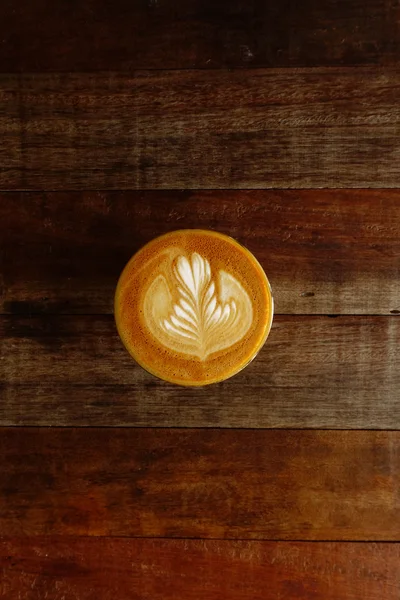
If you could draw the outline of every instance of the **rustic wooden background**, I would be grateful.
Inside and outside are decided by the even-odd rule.
[[[0,15],[0,598],[7,600],[378,600],[400,599],[400,4],[391,0],[114,0],[1,0]],[[114,286],[125,263],[142,244],[161,233],[184,227],[212,228],[232,235],[257,255],[272,282],[277,312],[269,340],[255,362],[232,380],[199,390],[182,389],[156,380],[133,363],[117,338],[112,313]]]

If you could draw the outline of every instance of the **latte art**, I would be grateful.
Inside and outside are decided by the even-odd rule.
[[[230,237],[213,231],[199,230],[177,230],[154,239],[138,251],[127,264],[119,280],[115,296],[115,317],[118,331],[125,346],[136,361],[149,372],[169,382],[187,386],[201,386],[225,380],[237,373],[252,361],[266,340],[272,323],[273,303],[269,283],[261,266],[250,252]]]
[[[201,360],[205,360],[211,354],[228,348],[243,338],[251,326],[253,315],[252,302],[241,284],[230,274],[221,269],[215,276],[211,271],[210,263],[196,251],[189,259],[185,256],[178,256],[173,266],[173,281],[168,281],[164,274],[158,275],[145,294],[144,305],[144,312],[147,325],[152,334],[158,341],[171,350],[198,357]]]

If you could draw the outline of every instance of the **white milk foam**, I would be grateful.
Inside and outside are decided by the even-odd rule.
[[[235,277],[223,270],[212,273],[209,262],[195,251],[188,257],[180,255],[173,260],[171,273],[159,274],[149,286],[144,297],[144,315],[146,326],[157,341],[170,350],[192,356],[204,361],[213,353],[227,350],[245,336],[251,326],[253,318],[253,309],[251,300],[247,292]]]

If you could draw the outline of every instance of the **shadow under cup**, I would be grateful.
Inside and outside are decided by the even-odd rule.
[[[154,239],[139,250],[124,268],[117,285],[114,309],[117,328],[125,347],[138,364],[150,373],[168,382],[186,386],[202,386],[226,380],[239,372],[254,359],[267,339],[273,321],[273,301],[270,284],[260,264],[251,252],[230,237],[214,231],[193,229],[174,231]]]

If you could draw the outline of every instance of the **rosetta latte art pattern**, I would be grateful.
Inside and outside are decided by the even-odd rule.
[[[144,313],[147,325],[154,337],[167,348],[205,360],[210,354],[227,349],[243,338],[250,328],[253,317],[253,310],[251,300],[242,285],[232,275],[221,269],[214,280],[209,262],[198,253],[193,253],[190,258],[181,255],[173,262],[172,275],[167,278],[165,274],[159,274],[147,290],[144,302]]]

